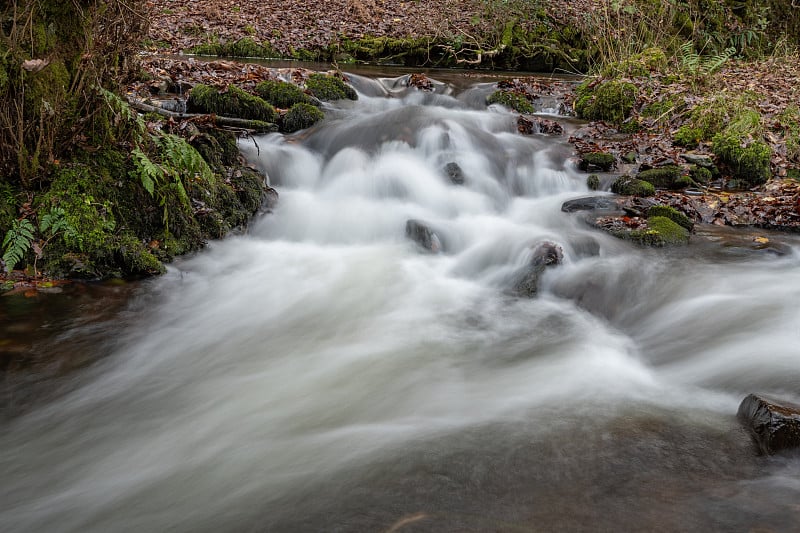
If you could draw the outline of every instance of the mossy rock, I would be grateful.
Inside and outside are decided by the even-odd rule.
[[[667,166],[646,170],[639,173],[636,177],[641,180],[646,181],[652,184],[657,188],[672,189],[679,189],[687,187],[691,183],[687,177],[683,176],[683,172],[681,167],[674,165],[667,165]]]
[[[188,98],[187,105],[190,111],[259,121],[269,123],[273,123],[277,121],[278,116],[273,106],[259,97],[250,94],[232,85],[228,86],[227,90],[220,91],[210,86],[199,84],[193,88]]]
[[[223,57],[262,58],[277,58],[281,57],[279,53],[274,50],[269,43],[260,44],[249,37],[245,37],[232,43],[209,43],[196,46],[188,50],[188,53],[199,55]]]
[[[627,196],[637,196],[642,197],[653,196],[655,193],[655,188],[651,183],[644,181],[625,175],[618,178],[611,184],[611,191],[617,194]]]
[[[313,73],[306,81],[306,88],[318,99],[324,101],[333,101],[345,99],[357,100],[358,96],[355,90],[338,77],[319,73]]]
[[[603,69],[603,75],[609,77],[619,75],[631,78],[638,77],[647,77],[653,72],[661,72],[667,67],[668,63],[667,57],[663,49],[656,47],[651,47],[620,62],[610,64]]]
[[[689,231],[669,218],[661,216],[655,216],[648,218],[647,229],[635,230],[630,233],[628,238],[641,245],[658,247],[669,246],[675,246],[688,244],[689,240]]]
[[[712,171],[708,168],[703,167],[698,165],[692,165],[690,168],[690,176],[692,180],[696,183],[700,185],[705,185],[709,183],[712,179],[713,175]]]
[[[498,104],[521,113],[527,114],[531,114],[535,112],[535,108],[525,96],[511,91],[497,90],[487,97],[486,101],[487,105]]]
[[[588,176],[586,182],[587,186],[590,190],[595,191],[599,190],[600,186],[600,178],[595,174],[591,174],[593,175]]]
[[[692,231],[694,227],[694,224],[688,216],[674,208],[664,205],[657,205],[650,208],[647,213],[648,218],[657,217],[666,217],[686,229]]]
[[[587,171],[593,168],[608,172],[615,164],[615,159],[614,155],[606,152],[590,152],[582,154],[578,166],[580,170]]]
[[[748,141],[732,133],[719,133],[713,139],[713,152],[717,156],[719,163],[729,170],[733,179],[753,186],[765,183],[771,176],[770,162],[772,153],[770,147],[762,141]]]
[[[577,90],[577,97],[575,108],[579,117],[589,120],[601,120],[610,122],[618,125],[623,123],[630,115],[635,103],[637,90],[632,83],[614,80],[608,80],[592,86],[588,83],[581,84]]]
[[[297,86],[283,81],[275,80],[268,80],[257,84],[254,90],[257,95],[275,107],[283,109],[289,109],[294,105],[300,103],[311,103],[311,99]]]
[[[324,118],[324,113],[316,107],[307,103],[298,103],[293,105],[283,118],[282,125],[282,131],[285,133],[292,133],[310,127]]]
[[[693,127],[687,124],[684,124],[673,134],[673,145],[689,148],[696,148],[704,137],[704,133],[701,129]]]

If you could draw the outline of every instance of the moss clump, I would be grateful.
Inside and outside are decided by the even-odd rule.
[[[592,168],[597,168],[604,171],[608,171],[615,165],[615,158],[612,154],[605,152],[591,152],[582,154],[578,165],[580,170],[586,171]]]
[[[685,214],[669,206],[663,205],[658,205],[650,208],[647,213],[648,218],[657,217],[664,217],[668,218],[682,227],[690,231],[692,231],[694,224]]]
[[[669,218],[661,216],[648,217],[648,228],[641,230],[635,230],[631,232],[628,237],[635,242],[644,245],[657,247],[683,245],[688,244],[689,240],[689,231]]]
[[[668,165],[666,166],[647,170],[640,172],[637,176],[638,179],[649,182],[658,188],[673,189],[678,189],[687,187],[690,183],[687,177],[683,176],[681,167],[674,165]]]
[[[314,106],[306,103],[298,103],[293,105],[283,118],[282,131],[286,133],[292,133],[309,127],[318,122],[324,118],[324,114],[321,110]]]
[[[772,153],[770,147],[762,141],[749,141],[731,133],[719,133],[713,139],[713,151],[720,163],[730,171],[734,180],[741,181],[751,186],[761,184],[767,181],[771,176],[770,162]]]
[[[651,47],[618,63],[612,63],[608,65],[603,69],[602,74],[608,77],[613,77],[619,75],[631,78],[648,76],[653,72],[663,71],[667,65],[667,57],[665,53],[661,48],[655,47]]]
[[[599,190],[600,186],[600,181],[599,176],[593,174],[587,177],[587,186],[590,190],[595,191]]]
[[[580,85],[577,90],[577,97],[575,108],[579,117],[590,120],[601,120],[619,124],[629,117],[635,103],[637,87],[631,83],[614,80],[608,80],[591,87],[588,82]]]
[[[357,100],[357,94],[355,90],[338,77],[327,75],[320,73],[316,73],[309,76],[306,82],[306,88],[318,99],[324,101],[333,101],[345,99]]]
[[[645,197],[655,195],[655,188],[651,183],[644,181],[625,175],[618,178],[611,184],[611,191],[620,195]]]
[[[268,43],[260,44],[249,37],[245,37],[237,41],[229,43],[219,43],[215,42],[196,46],[187,51],[191,54],[224,57],[274,58],[279,58],[280,54],[275,51]]]
[[[497,90],[487,97],[486,101],[487,105],[498,104],[521,113],[530,114],[535,113],[535,108],[525,96],[511,91]]]
[[[697,147],[706,134],[700,129],[687,124],[680,126],[673,136],[673,145],[689,148],[693,148]]]
[[[257,84],[254,90],[257,95],[261,98],[277,108],[288,109],[294,105],[300,103],[310,103],[311,99],[298,87],[290,83],[276,80],[268,80]]]
[[[232,85],[223,92],[206,85],[199,84],[192,89],[187,104],[191,111],[205,113],[211,113],[229,117],[234,117],[271,123],[276,122],[278,116],[272,105],[260,98],[252,95]]]
[[[710,169],[696,165],[692,165],[690,168],[690,176],[693,181],[698,184],[703,185],[708,184],[712,180],[713,176],[712,172]]]

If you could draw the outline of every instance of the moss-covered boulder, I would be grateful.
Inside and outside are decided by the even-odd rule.
[[[734,133],[729,133],[716,134],[713,139],[713,151],[716,156],[721,167],[728,170],[733,179],[742,182],[749,187],[765,183],[771,176],[770,162],[772,153],[770,148],[766,143],[756,140],[744,139]]]
[[[223,57],[262,58],[278,58],[282,56],[268,43],[259,43],[250,37],[245,37],[236,41],[224,43],[215,42],[199,45],[189,49],[187,53],[199,55]]]
[[[525,96],[516,92],[504,90],[497,90],[487,97],[486,101],[487,105],[498,104],[521,113],[527,114],[531,114],[535,112],[535,108]]]
[[[264,100],[232,85],[228,86],[226,90],[222,91],[207,85],[199,84],[194,87],[190,93],[187,103],[188,111],[206,113],[271,123],[276,123],[278,116],[274,107]]]
[[[635,103],[637,90],[635,85],[631,83],[617,80],[609,80],[598,83],[586,82],[577,87],[575,109],[579,117],[590,120],[602,120],[618,125],[622,124],[630,115]]]
[[[306,81],[306,88],[318,99],[324,101],[333,101],[345,99],[356,100],[358,97],[356,91],[337,76],[328,75],[320,73],[313,73]]]
[[[311,104],[311,99],[300,88],[293,84],[278,80],[266,80],[256,85],[255,89],[255,93],[261,98],[277,108],[288,109],[294,105],[300,103]]]
[[[658,205],[656,206],[652,206],[647,212],[648,218],[659,217],[666,217],[688,230],[692,231],[694,227],[694,224],[688,216],[674,208],[664,205]]]
[[[611,184],[611,191],[619,195],[632,196],[638,196],[643,197],[655,195],[655,188],[651,183],[625,175],[618,178]]]
[[[592,174],[587,177],[586,185],[589,190],[595,191],[599,190],[601,183],[598,175]]]
[[[641,180],[646,181],[650,183],[657,188],[670,189],[680,189],[689,186],[692,182],[685,175],[684,177],[682,168],[676,165],[667,165],[667,166],[650,169],[640,172],[636,177]]]
[[[608,171],[615,166],[615,159],[614,155],[606,152],[589,152],[587,153],[581,154],[578,166],[580,170],[584,171],[597,170]]]
[[[657,216],[648,218],[646,228],[634,230],[626,235],[619,235],[622,237],[633,241],[640,245],[657,247],[685,245],[689,243],[689,231],[667,217]]]
[[[281,130],[285,133],[292,133],[310,127],[324,118],[324,113],[316,107],[307,103],[298,103],[293,105],[283,118]]]

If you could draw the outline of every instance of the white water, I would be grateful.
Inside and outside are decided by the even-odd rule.
[[[359,78],[361,100],[330,111],[328,121],[308,135],[289,140],[277,135],[241,143],[249,158],[267,172],[281,196],[278,208],[253,224],[247,235],[219,241],[146,286],[127,323],[120,325],[113,354],[81,376],[75,392],[6,424],[0,436],[0,530],[14,531],[382,530],[433,501],[412,494],[450,494],[433,507],[457,511],[429,530],[460,529],[465,512],[475,530],[503,530],[499,523],[556,528],[569,518],[525,513],[490,492],[496,483],[515,487],[514,494],[558,489],[567,480],[576,496],[599,482],[581,470],[616,464],[602,480],[635,478],[646,464],[680,491],[695,452],[723,459],[699,460],[704,485],[686,483],[686,493],[724,491],[737,496],[775,489],[798,496],[796,458],[767,463],[752,456],[732,417],[746,392],[765,392],[796,400],[800,391],[800,272],[797,254],[721,260],[699,250],[640,250],[594,231],[559,209],[564,200],[586,194],[584,176],[571,170],[564,142],[515,134],[515,116],[501,109],[474,110],[452,96],[368,97],[375,82]],[[539,296],[521,300],[508,292],[534,245],[546,239],[563,245],[566,263],[546,273]],[[733,516],[735,526],[792,523],[791,496]],[[444,254],[424,254],[403,235],[408,218],[427,221],[446,245]],[[651,529],[630,512],[631,496],[616,507],[607,500],[578,524],[590,530],[598,516],[637,529]],[[536,448],[544,459],[526,453],[533,472],[519,482],[513,467],[497,468],[496,454],[517,458],[519,445]],[[612,451],[633,444],[611,428],[622,425],[659,455],[652,465],[646,451],[634,449],[617,458]],[[720,509],[687,505],[678,512],[724,527]],[[436,484],[485,463],[492,467],[444,490]],[[442,168],[454,160],[465,170],[465,186],[450,184]],[[669,447],[648,432],[651,424],[674,435]],[[643,482],[633,492],[645,502],[652,487]],[[476,517],[494,510],[498,521],[482,525]],[[599,255],[585,252],[593,240],[599,244]]]

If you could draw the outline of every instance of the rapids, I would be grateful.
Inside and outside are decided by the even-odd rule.
[[[563,201],[588,194],[584,175],[575,171],[565,138],[518,135],[514,113],[481,104],[491,86],[479,83],[464,89],[440,82],[435,94],[405,90],[397,79],[353,76],[360,100],[329,106],[324,123],[290,138],[276,134],[241,141],[241,149],[281,194],[276,209],[259,217],[244,234],[211,243],[206,250],[173,265],[166,276],[144,283],[91,347],[104,356],[72,377],[70,391],[0,424],[0,531],[462,531],[745,530],[755,528],[788,531],[800,524],[800,456],[758,457],[734,416],[739,402],[749,392],[771,393],[797,402],[800,394],[800,245],[788,236],[788,255],[726,253],[720,246],[693,244],[684,249],[646,251],[598,232],[559,209]],[[547,270],[535,299],[513,297],[509,287],[541,240],[562,245],[565,264]],[[427,222],[443,242],[443,254],[424,253],[404,235],[409,218]],[[464,185],[451,184],[443,168],[453,161],[464,170]],[[568,133],[578,126],[561,116]]]

